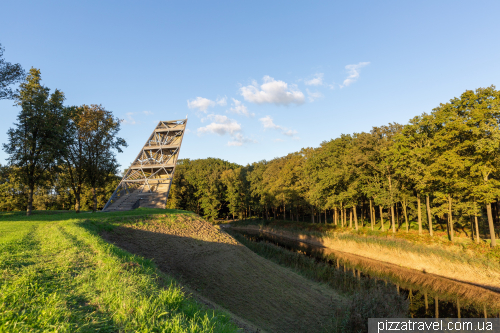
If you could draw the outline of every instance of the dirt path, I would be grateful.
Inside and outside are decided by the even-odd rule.
[[[168,219],[148,221],[144,226],[125,225],[103,234],[103,238],[133,253],[149,258],[153,258],[159,269],[175,277],[198,293],[240,317],[269,332],[320,332],[327,328],[333,315],[333,306],[341,304],[341,298],[328,287],[312,282],[293,272],[277,265],[257,255],[236,241],[232,237],[199,218],[180,216],[174,221]]]

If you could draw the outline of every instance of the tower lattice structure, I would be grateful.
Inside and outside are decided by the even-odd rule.
[[[103,211],[113,211],[130,210],[139,207],[165,208],[173,178],[187,122],[187,119],[180,120],[160,121],[133,162],[128,169],[114,192],[103,209]]]

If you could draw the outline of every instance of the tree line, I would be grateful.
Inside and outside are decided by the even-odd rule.
[[[358,230],[360,225],[389,231],[417,229],[420,234],[426,232],[432,236],[437,223],[443,225],[451,242],[458,228],[479,242],[481,232],[489,236],[492,246],[496,245],[495,228],[498,224],[500,188],[500,92],[493,86],[466,91],[459,97],[437,107],[429,114],[425,113],[412,119],[405,125],[393,123],[374,128],[369,132],[347,134],[323,143],[317,148],[307,148],[270,161],[262,161],[243,166],[212,158],[197,160],[179,159],[167,207],[192,210],[210,219],[254,216],[295,221],[328,222]]]
[[[3,149],[8,155],[8,165],[0,167],[0,210],[17,210],[26,209],[27,215],[31,214],[34,201],[37,208],[67,209],[74,205],[75,212],[79,212],[82,205],[95,211],[104,199],[110,195],[119,180],[117,176],[119,166],[114,153],[127,145],[125,141],[117,136],[120,126],[120,120],[113,116],[112,112],[99,105],[64,106],[65,97],[63,92],[57,89],[51,93],[49,89],[41,84],[41,74],[39,69],[31,68],[27,75],[18,63],[14,65],[2,59],[3,49],[0,44],[0,99],[13,99],[20,110],[13,128],[8,129],[8,142],[3,144]],[[9,87],[14,83],[21,82],[18,89],[14,91]]]
[[[197,160],[179,160],[167,206],[195,211],[211,220],[216,219],[255,216],[296,221],[327,222],[354,229],[364,226],[390,231],[416,229],[433,235],[435,224],[444,225],[451,242],[458,227],[479,242],[480,234],[489,234],[492,246],[496,245],[495,228],[499,223],[500,173],[500,92],[492,86],[464,92],[461,96],[412,119],[405,125],[393,123],[374,128],[369,132],[347,134],[323,143],[318,148],[307,148],[270,161],[262,161],[243,166],[213,158]],[[0,166],[0,210],[18,210],[24,207],[30,215],[34,201],[36,208],[66,209],[74,206],[75,210],[101,208],[119,181],[115,152],[126,146],[126,142],[117,136],[121,122],[101,105],[64,106],[64,94],[56,89],[53,93],[41,83],[40,71],[32,67],[27,76],[18,63],[14,65],[2,60],[3,49],[0,44],[0,99],[13,99],[21,109],[13,128],[8,131],[8,142],[2,145],[8,156],[8,166]],[[8,86],[21,81],[18,91],[14,91]]]

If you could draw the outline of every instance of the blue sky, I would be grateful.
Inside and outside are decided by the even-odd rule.
[[[133,160],[159,120],[179,119],[189,115],[188,126],[180,157],[193,159],[215,157],[242,164],[283,156],[306,147],[314,147],[343,133],[361,132],[391,122],[405,123],[416,115],[426,112],[469,89],[494,85],[500,88],[499,1],[181,1],[17,1],[3,0],[0,24],[0,42],[5,48],[4,58],[28,69],[32,66],[41,70],[44,86],[64,91],[67,105],[100,104],[124,120],[120,134],[130,145],[117,158],[123,167]],[[0,101],[0,142],[7,142],[7,128],[12,127],[19,110],[11,101]],[[0,163],[4,165],[7,155],[1,150]]]

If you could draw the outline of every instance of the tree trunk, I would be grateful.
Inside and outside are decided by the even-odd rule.
[[[450,194],[448,197],[448,221],[450,237],[451,242],[455,241],[454,240],[454,232],[452,214],[452,198]]]
[[[408,234],[409,230],[409,223],[407,215],[406,202],[405,200],[402,205],[403,209],[404,216],[406,225],[406,231]]]
[[[341,226],[346,227],[347,227],[347,211],[345,207],[343,209],[343,216],[344,220],[343,221],[343,225]]]
[[[488,221],[490,234],[491,240],[491,247],[495,247],[496,245],[495,233],[492,215],[491,204],[492,203],[488,203],[486,206],[487,212]]]
[[[370,218],[371,228],[372,232],[374,228],[374,219],[373,212],[372,207],[373,209],[372,200],[372,199],[369,200],[370,206]]]
[[[395,233],[395,227],[394,212],[394,206],[395,205],[391,204],[391,214],[392,228],[392,232]]]
[[[284,213],[283,218],[283,220],[286,220],[286,208],[285,204],[284,195],[283,193],[283,215]]]
[[[399,230],[401,226],[401,221],[398,206],[397,208],[397,203],[394,204],[395,208],[395,218],[397,225],[397,229],[399,232]]]
[[[361,209],[360,212],[361,212],[361,216],[360,221],[362,229],[364,227],[365,215],[365,203],[363,198]]]
[[[430,200],[428,194],[426,197],[426,204],[427,216],[428,220],[429,232],[430,236],[433,236],[433,234],[432,219],[430,205]]]
[[[358,221],[357,216],[356,205],[354,205],[353,208],[354,215],[355,229],[357,232],[358,228]]]
[[[374,228],[374,226],[376,223],[376,210],[374,206],[372,209],[372,212],[371,212],[373,215],[373,226]],[[372,229],[373,231],[373,227]]]
[[[345,213],[344,211],[343,204],[341,201],[340,213],[341,223],[341,227],[344,227],[344,217]]]
[[[390,209],[391,213],[392,231],[394,233],[395,233],[395,229],[394,212],[394,207],[392,191],[392,186],[390,174],[389,174],[388,178],[389,182],[389,186],[390,198],[391,205]],[[387,170],[389,173],[389,168],[387,165]]]
[[[428,292],[424,291],[424,296],[425,308],[427,314],[428,308],[428,302],[427,293]]]
[[[325,207],[325,224],[327,224],[327,211]]]
[[[97,210],[97,199],[96,188],[94,187],[92,187],[93,201],[93,212],[96,212]]]
[[[476,210],[476,203],[474,200],[474,216],[475,222],[476,238],[476,243],[479,243],[480,241],[479,229],[478,224],[478,220]]]
[[[311,206],[311,219],[312,223],[315,223],[314,214],[314,208],[315,207]]]
[[[350,220],[349,221],[349,226],[352,230],[353,211],[351,207],[349,217]]]
[[[435,318],[439,318],[439,312],[438,305],[439,299],[438,301],[438,296],[435,296]]]
[[[381,205],[379,205],[380,216],[381,222],[381,230],[384,231],[385,231],[384,228],[383,213],[383,209]]]
[[[80,213],[80,193],[75,193],[75,211],[76,213]]]
[[[334,213],[334,222],[337,227],[338,224],[338,216],[337,209],[335,206]]]
[[[27,207],[26,216],[30,216],[32,213],[33,194],[34,190],[34,186],[30,186],[28,192],[28,200]]]
[[[422,233],[422,222],[421,209],[420,194],[417,194],[417,201],[418,219],[419,235],[423,234]]]

